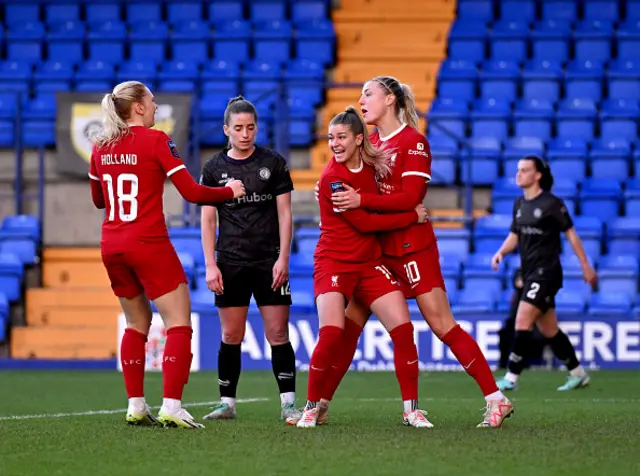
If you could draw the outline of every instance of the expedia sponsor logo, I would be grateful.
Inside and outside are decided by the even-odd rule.
[[[410,155],[420,155],[428,158],[429,156],[430,155],[426,152],[422,150],[409,150],[408,153]]]

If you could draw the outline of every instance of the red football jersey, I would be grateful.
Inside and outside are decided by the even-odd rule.
[[[131,126],[131,132],[112,148],[104,149],[94,147],[91,159],[89,177],[93,180],[99,180],[105,200],[106,216],[102,226],[102,250],[106,253],[116,253],[130,250],[144,243],[168,240],[168,236],[163,208],[164,183],[167,178],[185,167],[171,138],[164,132],[139,126]]]
[[[382,250],[378,235],[373,232],[404,228],[417,221],[417,213],[413,211],[381,215],[370,213],[362,209],[344,210],[334,209],[331,198],[332,193],[339,190],[341,184],[346,184],[363,193],[378,193],[374,169],[363,162],[359,170],[350,170],[343,164],[337,163],[333,157],[321,173],[319,188],[320,223],[321,235],[314,256],[315,261],[329,260],[353,264],[369,264],[382,256]]]
[[[402,191],[403,178],[410,177],[417,177],[424,178],[420,192],[416,197],[415,203],[409,203],[405,205],[414,207],[423,202],[427,192],[427,185],[431,178],[431,158],[430,147],[425,137],[409,125],[404,125],[387,137],[380,137],[378,130],[370,135],[372,143],[378,145],[382,144],[394,152],[390,162],[391,173],[380,179],[380,193],[385,194],[395,194]],[[404,229],[384,233],[381,237],[383,248],[383,254],[391,256],[399,256],[423,250],[435,243],[436,239],[431,222],[423,224],[414,224]]]

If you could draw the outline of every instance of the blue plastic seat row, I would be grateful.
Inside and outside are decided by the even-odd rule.
[[[542,2],[535,0],[459,0],[457,14],[458,18],[469,20],[490,21],[494,19],[525,21],[534,21],[538,19],[552,19],[570,21],[574,21],[580,18],[615,21],[623,18],[640,19],[640,6],[636,0],[621,1],[617,0],[590,0],[586,2],[575,0],[546,0]]]
[[[123,19],[131,21],[170,19],[174,21],[207,19],[220,21],[239,20],[247,17],[264,20],[291,18],[295,20],[309,20],[327,18],[330,3],[326,0],[242,0],[161,0],[107,1],[96,3],[79,1],[75,2],[66,2],[46,1],[25,3],[13,0],[6,0],[4,7],[5,22],[10,24],[20,21],[36,21],[43,20],[48,23],[85,19],[89,21],[115,21]]]

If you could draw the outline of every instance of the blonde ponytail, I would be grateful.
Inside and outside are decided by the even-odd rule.
[[[392,155],[392,152],[384,148],[375,146],[370,140],[366,124],[363,118],[357,109],[352,106],[348,106],[345,111],[335,116],[330,122],[330,126],[337,125],[348,125],[353,135],[363,134],[363,141],[360,150],[363,161],[374,168],[378,177],[385,177],[390,171],[389,163]]]
[[[419,119],[418,114],[416,108],[415,98],[413,93],[410,87],[406,84],[401,84],[400,86],[403,92],[404,96],[403,106],[401,110],[402,114],[402,121],[414,129],[418,129],[419,125]]]
[[[103,114],[103,129],[94,139],[95,145],[101,148],[111,147],[121,140],[125,136],[131,131],[126,122],[130,117],[131,113],[131,107],[136,103],[142,102],[144,96],[147,92],[147,88],[143,83],[135,81],[129,81],[118,84],[114,89],[112,93],[106,94],[103,98],[101,103]]]

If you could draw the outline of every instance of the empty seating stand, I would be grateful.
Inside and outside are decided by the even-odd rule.
[[[204,145],[218,146],[224,144],[220,114],[230,97],[242,94],[273,116],[276,111],[269,99],[263,100],[265,89],[291,107],[290,116],[285,111],[278,115],[279,121],[289,123],[288,137],[292,146],[307,146],[312,143],[315,124],[314,110],[322,105],[326,70],[335,63],[335,34],[328,0],[135,0],[65,1],[41,0],[29,3],[19,0],[7,0],[0,5],[0,106],[0,147],[11,147],[16,140],[13,113],[19,100],[23,111],[22,140],[27,147],[54,146],[55,91],[109,92],[117,82],[131,79],[145,81],[155,92],[193,92],[200,109],[200,142]],[[270,143],[275,126],[265,113],[260,142]],[[258,73],[266,66],[272,74],[268,78]]]

